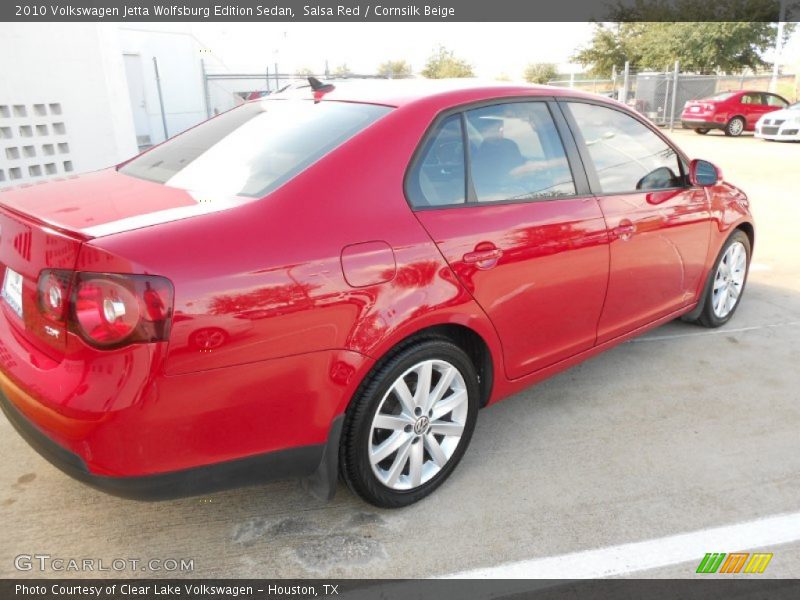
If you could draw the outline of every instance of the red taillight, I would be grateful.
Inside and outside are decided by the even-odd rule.
[[[46,270],[41,273],[38,282],[38,300],[40,309],[43,315],[49,319],[56,322],[62,322],[65,316],[68,303],[68,297],[72,272],[63,270]]]
[[[140,303],[132,290],[122,283],[103,278],[91,278],[77,281],[73,313],[79,331],[87,341],[103,346],[113,345],[125,341],[136,329],[141,319]]]
[[[42,313],[52,320],[61,321],[66,320],[68,328],[79,335],[89,344],[103,348],[116,347],[130,343],[163,341],[168,337],[172,311],[173,291],[171,283],[165,278],[147,275],[140,275],[53,271],[43,271],[39,279],[39,303]]]

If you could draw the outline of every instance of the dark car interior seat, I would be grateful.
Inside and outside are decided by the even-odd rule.
[[[525,163],[525,159],[517,143],[510,139],[502,137],[502,120],[493,118],[482,118],[473,123],[481,133],[483,139],[472,155],[472,171],[474,183],[479,197],[493,197],[508,185],[513,169]]]

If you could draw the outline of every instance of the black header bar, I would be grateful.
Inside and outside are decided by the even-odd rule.
[[[0,596],[5,600],[309,600],[489,600],[608,600],[622,598],[646,598],[650,600],[671,600],[682,598],[687,600],[744,599],[796,600],[800,591],[800,581],[732,577],[727,579],[582,580],[578,581],[538,580],[303,580],[218,580],[164,579],[146,580],[116,579],[106,580],[72,579],[0,580]]]
[[[781,13],[781,0],[433,0],[426,2],[411,0],[320,0],[306,3],[295,0],[188,0],[180,1],[138,0],[1,0],[0,5],[0,21],[19,22],[67,22],[71,21],[120,22],[215,22],[233,21],[244,22],[538,22],[631,21],[710,21],[777,22]],[[796,21],[800,16],[800,0],[785,0],[785,21]]]

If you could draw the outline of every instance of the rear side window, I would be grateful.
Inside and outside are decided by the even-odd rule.
[[[435,206],[443,206],[466,203],[466,182],[462,123],[460,115],[456,114],[443,120],[424,145],[417,161],[409,176],[407,192],[411,203],[415,208]]]
[[[418,208],[505,201],[535,201],[575,195],[576,190],[569,164],[558,131],[545,102],[519,102],[499,104],[475,109],[449,116],[441,122],[424,143],[407,180],[407,193],[412,206]],[[466,133],[468,148],[464,146]]]
[[[296,100],[268,100],[256,103],[250,103],[221,115],[181,134],[124,165],[119,171],[125,174],[201,194],[219,197],[240,196],[261,197],[284,183],[390,111],[388,107],[366,104]]]
[[[762,93],[748,93],[741,96],[740,103],[743,104],[754,105],[758,105],[762,104]]]
[[[564,148],[552,117],[546,104],[542,102],[522,102],[518,103],[506,103],[465,112],[468,131],[471,173],[477,201],[482,202],[538,200],[574,195],[575,187]]]
[[[684,183],[679,156],[671,146],[638,120],[620,111],[591,104],[569,102],[567,104],[587,148],[598,179],[602,193],[622,193],[683,187]]]

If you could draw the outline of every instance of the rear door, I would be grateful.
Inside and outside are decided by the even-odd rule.
[[[541,101],[504,102],[455,113],[440,119],[421,149],[407,179],[407,193],[417,215],[464,286],[487,313],[499,335],[503,347],[506,373],[509,378],[520,377],[592,347],[607,285],[608,269],[607,231],[597,200],[591,195],[573,141],[555,102]]]
[[[578,143],[592,188],[596,193],[609,230],[610,248],[610,270],[608,291],[598,329],[598,344],[607,341],[669,314],[689,304],[695,299],[701,284],[710,237],[711,219],[707,197],[703,189],[687,185],[686,166],[677,151],[663,138],[642,121],[618,108],[585,101],[567,101],[563,106]]]
[[[740,99],[741,110],[746,120],[746,125],[747,129],[754,129],[757,121],[762,115],[775,109],[770,106],[767,102],[766,95],[759,92],[751,92],[742,95]]]

